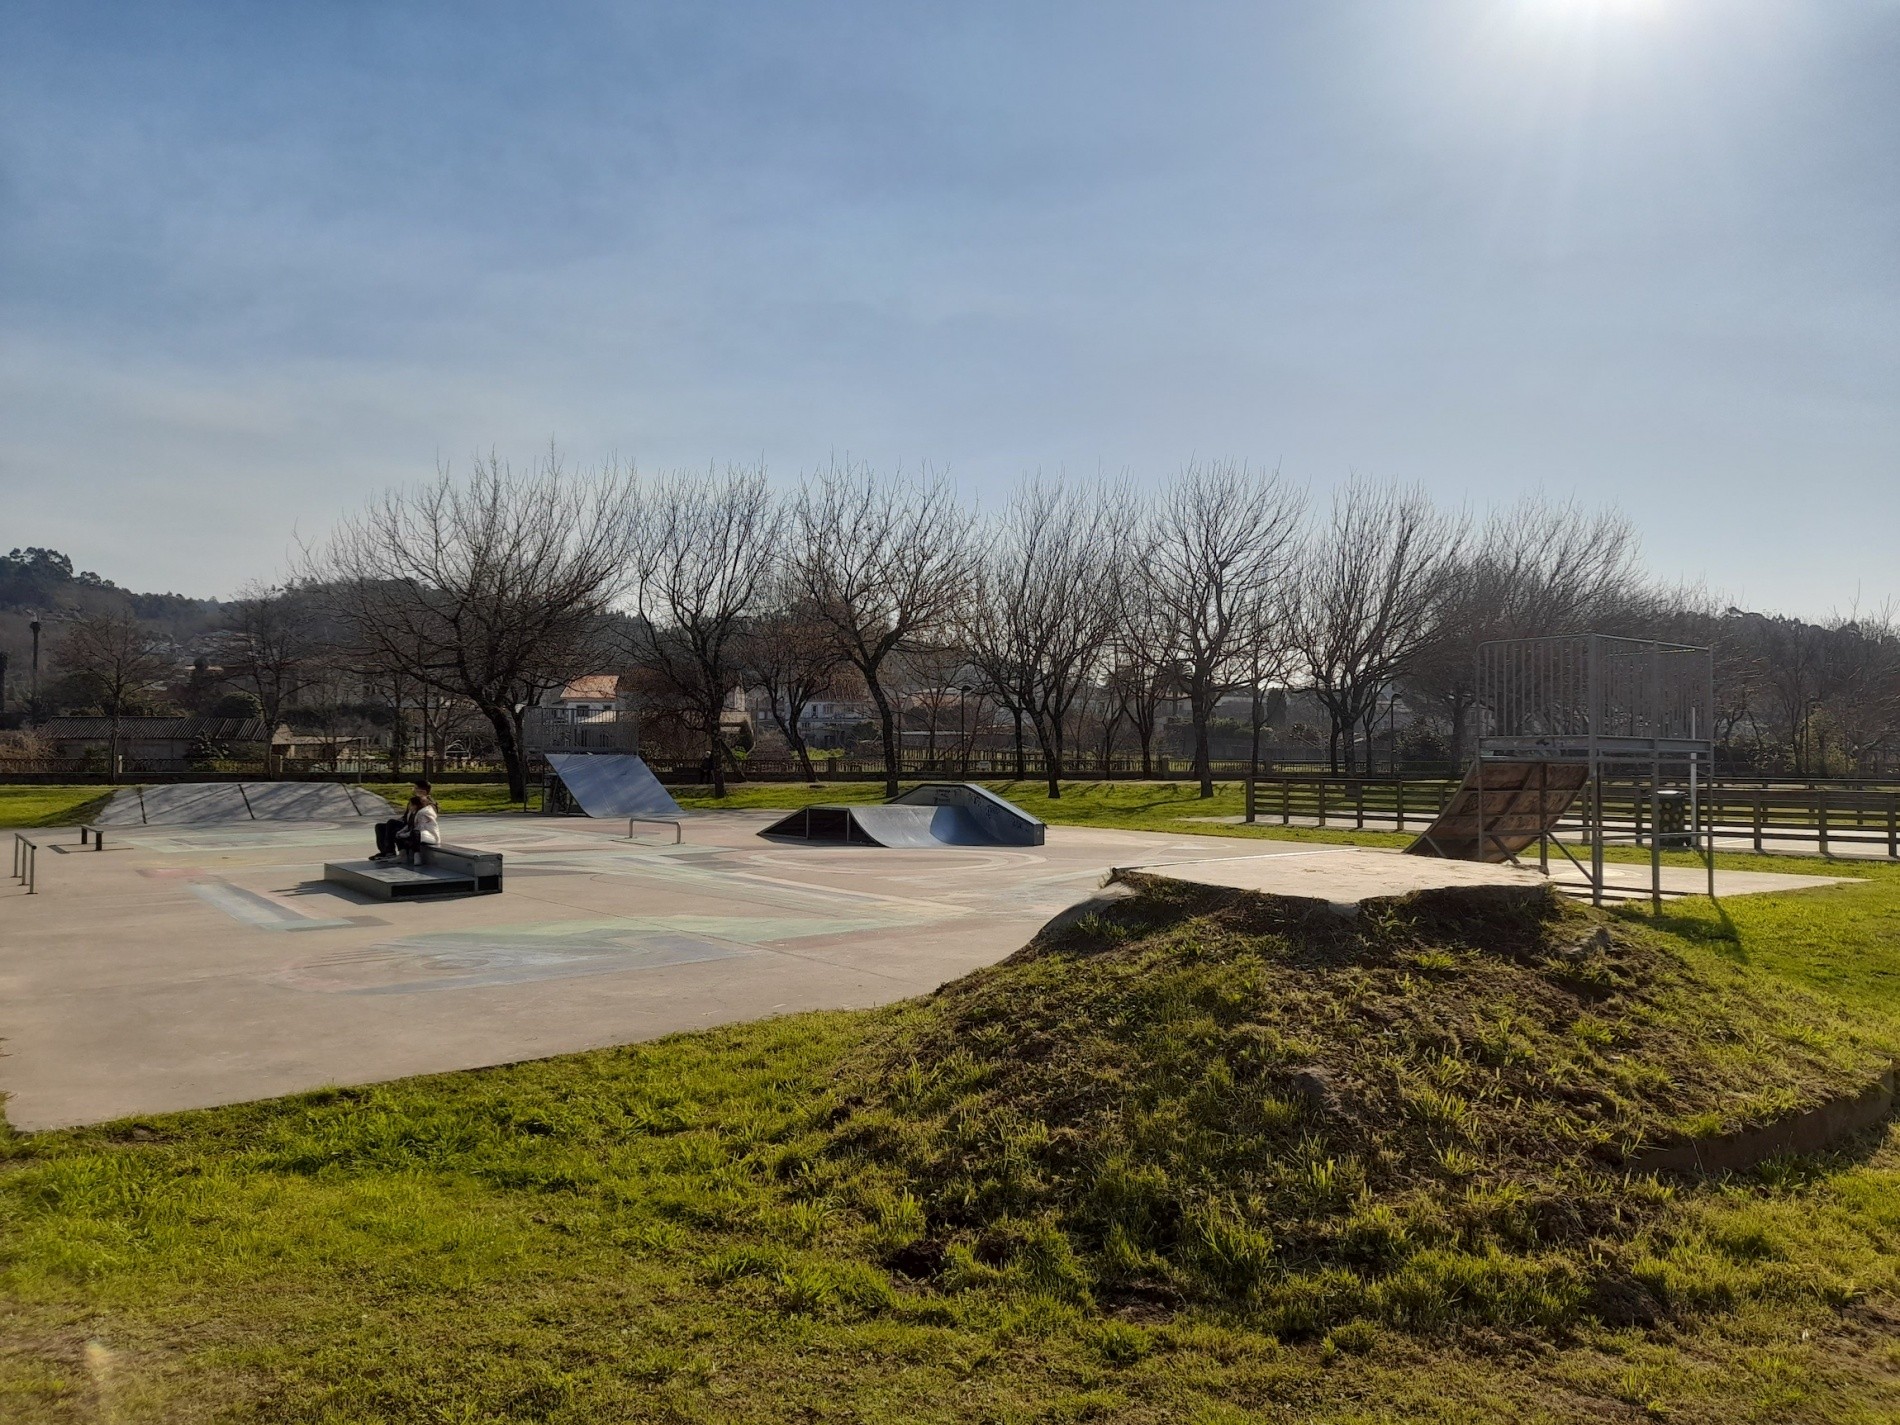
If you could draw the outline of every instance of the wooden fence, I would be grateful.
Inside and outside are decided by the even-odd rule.
[[[1740,843],[1756,851],[1809,847],[1823,855],[1839,852],[1876,853],[1900,860],[1900,788],[1860,785],[1773,785],[1753,780],[1739,784],[1723,780],[1701,789],[1698,801],[1703,825],[1732,850]],[[1443,807],[1459,784],[1451,779],[1385,778],[1344,778],[1304,775],[1278,775],[1257,780],[1254,795],[1255,819],[1260,822],[1410,833],[1423,830]],[[1604,780],[1603,824],[1606,834],[1640,841],[1648,835],[1649,791],[1646,782],[1618,778]],[[1580,804],[1556,826],[1563,839],[1581,839],[1586,830]]]

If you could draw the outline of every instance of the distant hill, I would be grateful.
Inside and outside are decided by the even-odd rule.
[[[163,625],[178,624],[199,627],[221,607],[217,600],[195,599],[172,593],[140,593],[127,590],[91,571],[75,572],[71,558],[51,548],[15,548],[0,559],[0,608],[21,612],[90,609],[115,604],[128,605],[138,616]]]

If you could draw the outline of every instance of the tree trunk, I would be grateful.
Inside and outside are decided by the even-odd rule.
[[[1251,739],[1249,763],[1249,778],[1257,781],[1259,771],[1261,734],[1264,717],[1264,706],[1257,683],[1252,693],[1251,708]]]
[[[1039,716],[1035,722],[1037,740],[1043,754],[1045,779],[1047,793],[1051,800],[1060,799],[1061,755],[1059,741],[1059,730],[1053,727],[1045,730],[1043,718]]]
[[[482,708],[482,712],[491,724],[503,762],[511,800],[525,805],[527,798],[525,764],[515,717],[512,709],[504,706],[489,705]]]
[[[885,766],[885,796],[895,798],[899,793],[899,776],[898,745],[894,715],[888,698],[875,676],[866,676],[866,682],[880,717],[882,746]]]
[[[715,707],[711,719],[709,737],[709,768],[713,798],[722,800],[726,795],[726,784],[724,751],[719,732],[719,712]]]
[[[1020,707],[1013,707],[1012,712],[1014,719],[1015,780],[1026,780],[1026,753],[1024,737],[1023,717]]]
[[[1198,681],[1191,698],[1191,710],[1194,726],[1194,756],[1193,771],[1198,783],[1200,798],[1212,799],[1214,791],[1211,769],[1211,742],[1210,725],[1214,700],[1213,689],[1205,682]]]
[[[794,711],[783,728],[797,758],[806,781],[811,782],[816,780],[807,745],[799,729],[799,715]]]

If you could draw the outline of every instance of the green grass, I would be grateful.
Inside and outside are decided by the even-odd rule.
[[[82,786],[58,786],[0,785],[0,828],[34,828],[78,825],[102,807],[115,789],[96,785]]]
[[[509,791],[505,783],[484,783],[458,784],[446,783],[435,786],[433,794],[443,814],[482,814],[503,813],[522,810],[522,804],[510,800]],[[376,782],[363,784],[366,789],[379,795],[396,807],[401,807],[411,794],[411,784],[404,782]]]
[[[28,1422],[242,1421],[1320,1421],[1891,1421],[1900,1405],[1900,1131],[1712,1185],[1623,1183],[1588,1148],[1769,1111],[1861,1074],[1899,1038],[1900,877],[1872,867],[1853,887],[1730,903],[1727,922],[1688,904],[1661,923],[1572,912],[1535,926],[1414,911],[1376,924],[1303,926],[1217,896],[1146,897],[928,998],[879,1011],[806,1015],[547,1061],[0,1141],[0,1420]],[[1345,1094],[1332,1116],[1299,1101],[1288,1074],[1318,1063]]]

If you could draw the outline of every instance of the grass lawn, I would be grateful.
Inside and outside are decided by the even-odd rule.
[[[32,828],[79,825],[108,801],[114,789],[97,785],[79,786],[30,786],[9,785],[0,787],[0,828]]]
[[[901,1007],[801,1016],[516,1066],[0,1140],[0,1421],[938,1422],[1567,1421],[1884,1422],[1900,1418],[1900,1131],[1889,1127],[1825,1156],[1710,1184],[1629,1183],[1591,1167],[1590,1144],[1660,1124],[1708,1121],[1861,1073],[1900,1043],[1900,868],[1843,862],[1840,888],[1600,917],[1571,911],[1549,947],[1513,957],[1430,924],[1309,933],[1188,906],[1147,923],[1087,923],[1056,948]],[[1178,815],[1223,812],[1171,787],[1119,784],[1063,797],[1058,819],[1182,831]],[[1341,1123],[1311,1122],[1276,1084],[1306,1061],[1364,1088]],[[798,788],[743,788],[723,804],[789,805]],[[488,810],[477,789],[449,787],[449,810]],[[1016,786],[1004,792],[1041,816],[1058,810]],[[1813,870],[1812,859],[1735,863]]]

